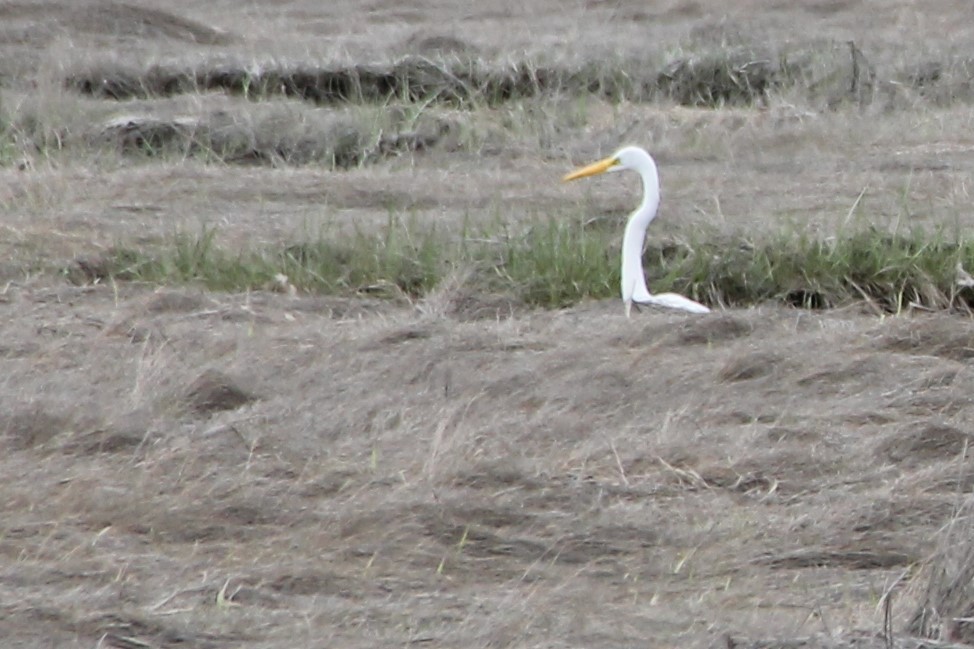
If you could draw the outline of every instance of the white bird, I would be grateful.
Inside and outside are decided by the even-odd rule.
[[[639,207],[629,218],[625,228],[622,250],[621,289],[627,318],[633,303],[651,305],[697,313],[710,313],[708,307],[675,293],[651,294],[647,287],[642,262],[642,254],[647,228],[656,215],[660,200],[660,187],[657,166],[652,156],[640,147],[628,146],[619,150],[609,157],[571,172],[562,178],[564,182],[612,171],[634,170],[641,176],[643,187],[643,198]]]

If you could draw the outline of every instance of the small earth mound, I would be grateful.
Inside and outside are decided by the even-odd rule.
[[[307,570],[297,574],[289,573],[279,574],[268,580],[268,585],[273,591],[290,595],[315,595],[319,596],[340,595],[353,592],[357,586],[354,581],[346,576],[330,572],[315,570]]]
[[[403,327],[390,332],[382,336],[380,340],[381,344],[396,345],[410,341],[427,339],[431,337],[433,333],[433,328],[421,324]]]
[[[467,322],[479,320],[490,320],[497,321],[512,318],[526,307],[520,300],[514,297],[496,294],[488,294],[472,291],[461,291],[451,298],[447,311],[450,316],[461,322]]]
[[[153,436],[149,433],[151,418],[150,413],[146,410],[135,410],[124,414],[108,424],[103,426],[99,426],[88,432],[83,433],[71,439],[64,447],[64,452],[74,452],[82,455],[99,454],[132,453],[147,442]]]
[[[27,408],[3,415],[0,419],[0,435],[7,440],[8,444],[15,449],[27,449],[43,445],[60,433],[71,428],[71,419],[61,414],[52,412],[41,405],[33,405]]]
[[[192,411],[201,414],[209,414],[220,411],[236,409],[259,398],[241,388],[233,379],[219,371],[210,369],[206,371],[195,380],[186,392],[184,398]]]
[[[72,10],[64,16],[63,22],[66,26],[83,32],[142,38],[167,38],[187,42],[208,45],[218,45],[230,43],[233,39],[228,33],[192,20],[161,10],[120,3],[106,3],[100,6]]]
[[[781,359],[779,355],[768,352],[752,352],[745,355],[732,358],[719,372],[720,381],[728,382],[743,381],[762,377],[771,374],[776,366],[780,363]]]
[[[352,298],[337,296],[312,295],[307,297],[302,297],[288,304],[288,309],[292,311],[321,314],[334,320],[357,319],[390,313],[394,312],[397,308],[395,304],[387,300],[359,297]]]
[[[914,465],[924,462],[946,460],[959,456],[971,445],[972,436],[952,426],[934,423],[925,425],[918,430],[913,430],[894,436],[881,444],[878,450],[891,461],[898,464]]]
[[[729,315],[722,315],[715,317],[688,320],[686,325],[678,332],[678,341],[682,344],[710,344],[744,337],[753,332],[753,326],[747,320]]]
[[[460,39],[451,36],[441,35],[424,35],[418,32],[404,42],[403,49],[412,54],[417,54],[422,56],[443,55],[453,55],[474,56],[479,53],[478,48]]]
[[[885,329],[877,344],[880,349],[910,354],[922,354],[960,361],[974,358],[974,328],[968,323],[949,317],[932,317],[905,320]]]
[[[67,279],[75,285],[93,284],[111,278],[122,280],[134,279],[133,268],[139,263],[139,254],[133,251],[113,247],[102,252],[85,255],[78,257],[68,266],[63,271]]]
[[[164,290],[154,294],[147,302],[145,306],[146,311],[150,313],[187,313],[204,309],[209,302],[201,293],[192,294],[184,292],[169,290]]]
[[[866,377],[880,374],[886,371],[886,366],[881,358],[868,355],[847,357],[838,361],[827,361],[823,367],[814,369],[809,373],[797,379],[796,384],[803,387],[818,387],[825,392],[837,392],[842,390],[842,384],[855,381],[862,381]]]

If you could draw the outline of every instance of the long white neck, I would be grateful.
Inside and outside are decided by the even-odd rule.
[[[652,158],[647,155],[647,160],[637,170],[641,176],[643,187],[643,198],[639,207],[630,217],[625,228],[622,250],[621,285],[623,301],[648,302],[651,296],[646,284],[642,261],[643,246],[648,226],[656,216],[660,200],[660,187],[657,167]]]

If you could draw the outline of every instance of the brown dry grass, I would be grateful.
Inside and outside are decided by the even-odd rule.
[[[898,647],[908,632],[968,641],[969,595],[952,578],[965,574],[964,502],[970,490],[974,324],[943,313],[877,320],[858,309],[817,314],[768,306],[695,318],[649,312],[627,321],[615,300],[556,312],[525,312],[465,291],[462,276],[417,304],[274,294],[229,295],[108,283],[76,287],[43,270],[118,243],[152,247],[176,230],[216,223],[226,246],[278,241],[323,222],[370,227],[399,212],[433,224],[579,211],[612,218],[630,208],[636,189],[617,178],[570,190],[556,183],[563,170],[630,140],[652,147],[663,168],[666,202],[658,231],[759,232],[786,226],[829,235],[850,223],[970,226],[968,181],[974,160],[965,70],[971,31],[963,3],[886,3],[880,11],[852,2],[642,2],[396,3],[193,3],[171,0],[163,8],[101,3],[0,3],[3,108],[16,136],[0,170],[0,359],[0,634],[6,646],[399,647],[882,646],[883,599],[891,589]],[[405,54],[579,67],[642,57],[652,65],[699,59],[721,50],[820,53],[822,79],[774,92],[758,105],[707,110],[562,92],[471,108],[400,100],[329,108],[275,95],[264,101],[200,92],[120,103],[79,95],[67,80],[81,71],[232,64],[387,65]],[[873,69],[869,102],[835,93],[843,84],[847,40],[854,40]],[[378,154],[337,171],[328,159],[334,124],[347,124]],[[425,146],[381,147],[381,137],[433,133]],[[228,156],[212,139],[228,132],[246,142]],[[163,124],[145,155],[144,126]]]

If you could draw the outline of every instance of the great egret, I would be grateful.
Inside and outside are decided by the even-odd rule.
[[[564,182],[612,171],[634,170],[641,176],[643,187],[643,198],[639,207],[629,218],[625,228],[622,250],[621,287],[626,316],[630,317],[632,303],[652,305],[695,313],[707,313],[711,310],[706,306],[675,293],[651,294],[646,285],[642,262],[643,247],[647,228],[656,215],[660,200],[660,187],[656,163],[649,153],[639,147],[629,146],[619,150],[609,157],[571,172],[562,178]]]

